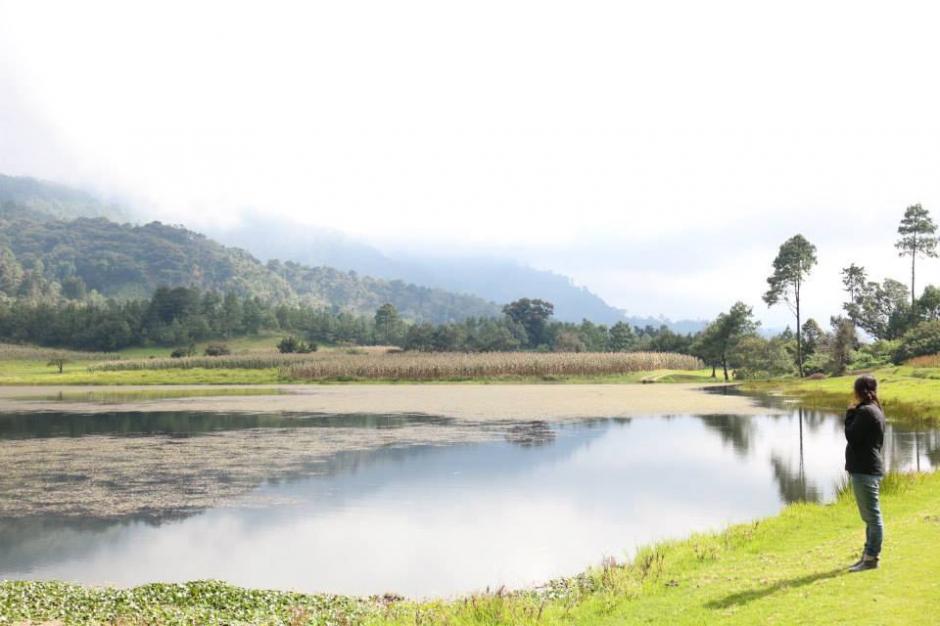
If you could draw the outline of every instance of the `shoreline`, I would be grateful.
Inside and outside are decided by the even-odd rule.
[[[205,395],[206,386],[194,385],[170,386],[0,386],[0,412],[112,413],[117,412],[171,412],[175,411],[216,412],[351,414],[422,414],[468,420],[558,420],[599,417],[634,417],[694,413],[708,415],[731,413],[745,415],[779,413],[784,411],[763,406],[750,396],[707,393],[703,383],[641,384],[575,384],[569,385],[521,384],[478,385],[456,384],[403,384],[373,385],[266,385],[262,388],[272,390],[272,395],[260,395],[256,386],[244,385],[212,386],[220,395]],[[147,398],[144,393],[156,391],[177,392],[200,391],[191,397]],[[87,394],[91,401],[70,401],[48,400],[49,395]],[[116,402],[94,401],[95,393],[121,395]],[[250,395],[224,395],[226,390],[254,389]],[[126,400],[128,392],[142,394],[141,400]]]
[[[86,586],[54,581],[0,581],[0,619],[17,624],[99,624],[118,620],[123,624],[322,624],[391,625],[445,623],[476,625],[503,623],[537,625],[615,623],[789,623],[828,624],[836,614],[847,623],[871,623],[873,606],[893,624],[925,623],[940,597],[940,562],[922,548],[940,537],[940,473],[896,475],[883,495],[893,531],[887,542],[884,567],[861,574],[847,574],[847,566],[856,556],[862,530],[851,495],[845,493],[833,504],[793,504],[771,517],[641,548],[631,563],[609,560],[570,577],[548,581],[540,586],[512,591],[496,590],[449,599],[412,600],[395,595],[361,597],[241,588],[219,581],[156,583],[130,588]],[[858,597],[872,601],[860,604]]]

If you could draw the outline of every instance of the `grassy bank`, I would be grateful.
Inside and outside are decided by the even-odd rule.
[[[889,417],[940,422],[940,368],[930,367],[895,366],[879,369],[870,373],[879,380],[879,395]],[[744,390],[767,393],[780,393],[799,397],[804,405],[816,408],[844,410],[852,398],[852,386],[856,374],[844,376],[813,380],[788,379],[784,380],[749,383],[744,386]]]
[[[460,383],[474,384],[555,383],[578,384],[600,383],[613,384],[700,382],[704,384],[716,382],[707,370],[658,370],[609,375],[531,376],[503,376],[451,377],[432,380],[412,380],[397,378],[367,378],[343,376],[304,380],[285,376],[283,371],[277,368],[245,369],[204,368],[149,370],[104,371],[89,370],[85,364],[68,364],[61,375],[40,363],[31,363],[0,361],[0,385],[18,386],[91,385],[229,385],[256,384],[260,385],[281,384],[415,384]]]
[[[887,530],[883,567],[877,571],[847,575],[843,567],[857,557],[862,537],[861,525],[850,494],[831,505],[793,504],[776,517],[642,550],[631,564],[608,563],[569,579],[556,581],[537,591],[480,594],[452,601],[410,602],[391,597],[363,599],[245,590],[214,582],[145,586],[130,590],[82,587],[58,583],[0,582],[0,623],[62,619],[66,624],[120,623],[125,624],[382,624],[521,625],[658,623],[681,624],[725,623],[756,624],[933,624],[940,604],[940,562],[932,548],[940,544],[940,473],[893,478],[886,486],[884,500]]]

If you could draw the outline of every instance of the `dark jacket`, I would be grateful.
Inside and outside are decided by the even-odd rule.
[[[885,425],[886,421],[883,412],[875,403],[865,403],[849,409],[845,419],[845,435],[848,443],[845,452],[846,462],[845,469],[850,473],[857,473],[882,476],[884,472],[884,465],[881,451],[883,446]]]

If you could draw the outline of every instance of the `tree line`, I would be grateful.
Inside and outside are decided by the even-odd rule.
[[[408,322],[391,303],[380,306],[372,317],[296,304],[274,304],[255,297],[243,297],[231,292],[226,294],[189,287],[160,287],[147,299],[128,300],[42,301],[27,299],[0,299],[0,341],[93,351],[114,351],[133,346],[161,346],[179,348],[182,354],[195,342],[226,339],[268,331],[283,333],[285,341],[278,346],[285,351],[306,351],[320,344],[339,345],[391,345],[418,351],[511,351],[515,350],[572,351],[636,351],[689,352],[693,336],[673,333],[666,326],[638,328],[621,322],[610,327],[585,321],[578,325],[552,320],[553,306],[545,301],[525,298],[504,306],[504,317],[472,317],[459,322],[437,324]]]
[[[830,330],[824,330],[814,318],[803,321],[803,287],[817,263],[817,248],[799,233],[782,244],[773,262],[773,273],[767,278],[768,288],[762,299],[769,307],[785,303],[795,318],[795,331],[787,330],[776,337],[764,339],[757,334],[758,326],[751,307],[740,301],[723,313],[696,337],[692,350],[716,369],[720,367],[726,379],[730,368],[738,377],[778,375],[792,373],[802,376],[825,373],[842,374],[850,367],[870,367],[940,352],[940,287],[926,285],[920,296],[916,296],[917,260],[937,256],[937,227],[927,210],[917,203],[906,209],[898,227],[898,239],[895,245],[899,255],[911,258],[910,288],[896,279],[870,280],[864,267],[853,263],[842,269],[841,275],[846,297],[841,313],[829,319]],[[858,338],[858,330],[863,331],[874,340],[862,346]]]
[[[928,285],[916,296],[917,260],[937,256],[937,228],[928,211],[915,204],[906,210],[898,228],[897,251],[911,259],[910,287],[896,279],[871,280],[865,267],[852,263],[841,271],[846,298],[840,313],[830,318],[827,330],[814,319],[803,319],[803,288],[817,262],[817,248],[799,233],[781,244],[762,300],[769,306],[786,305],[794,315],[795,327],[770,338],[761,335],[751,306],[739,301],[696,334],[675,334],[667,326],[639,328],[621,321],[609,326],[585,320],[578,324],[553,320],[554,305],[541,299],[522,298],[502,307],[502,316],[469,317],[459,322],[432,323],[407,321],[392,303],[381,304],[371,316],[300,304],[279,303],[257,297],[186,287],[158,287],[149,298],[132,300],[35,298],[33,291],[42,288],[41,272],[16,271],[15,258],[0,249],[0,294],[10,294],[14,285],[24,297],[0,297],[0,340],[85,350],[113,351],[132,346],[158,345],[184,348],[198,342],[274,331],[282,334],[281,351],[309,351],[320,345],[392,345],[414,351],[533,351],[602,352],[641,351],[677,352],[697,356],[725,378],[834,373],[940,352],[940,287]],[[857,337],[860,329],[874,340],[863,345]]]

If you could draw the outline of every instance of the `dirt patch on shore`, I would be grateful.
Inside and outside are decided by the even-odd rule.
[[[187,390],[198,390],[199,396],[116,402],[89,402],[49,401],[48,397],[61,391],[65,399],[76,393],[127,393],[137,390],[154,392],[154,387],[0,387],[0,412],[31,410],[89,412],[108,411],[304,412],[336,414],[363,413],[416,413],[474,420],[549,420],[600,417],[629,417],[676,414],[765,414],[769,411],[747,396],[704,393],[698,384],[400,384],[350,384],[346,385],[287,385],[275,387],[277,395],[225,396],[226,390],[240,388],[236,386],[219,386],[219,396],[204,396],[205,386],[162,386],[158,388],[183,395]]]

